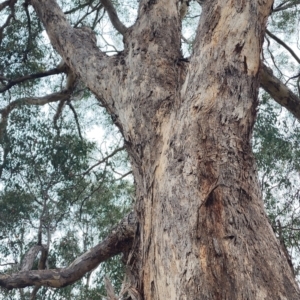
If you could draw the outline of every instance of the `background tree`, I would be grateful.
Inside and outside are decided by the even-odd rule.
[[[14,2],[12,7],[7,1],[2,7],[3,18],[7,19],[2,28],[1,53],[1,75],[8,75],[12,78],[17,78],[16,82],[8,82],[2,77],[2,112],[2,154],[1,181],[3,186],[1,206],[1,229],[2,271],[14,272],[22,267],[21,262],[26,252],[37,244],[43,243],[43,247],[49,251],[42,267],[51,268],[70,264],[74,258],[100,241],[114,223],[124,215],[131,200],[131,183],[124,178],[129,174],[126,157],[120,136],[105,115],[104,111],[80,82],[74,90],[66,91],[66,67],[62,65],[58,66],[61,59],[45,44],[45,37],[40,24],[30,9],[21,2]],[[106,263],[98,270],[89,273],[79,282],[71,288],[54,292],[46,288],[6,293],[2,290],[4,299],[19,297],[23,298],[46,297],[53,299],[83,297],[99,297],[99,293],[105,295],[103,280],[105,273],[118,288],[122,277],[120,273],[120,258]],[[79,21],[75,11],[82,10],[82,21],[95,22],[84,10],[89,4],[77,7],[81,3],[74,3],[73,12],[74,23]],[[98,127],[104,142],[92,142],[86,138]],[[46,104],[48,100],[54,102],[47,106],[29,106],[26,104]],[[104,15],[99,16],[100,6],[92,16],[102,19]],[[40,89],[43,98],[32,97]],[[105,131],[99,129],[100,123],[105,124]],[[33,268],[37,270],[38,264],[36,259]],[[91,275],[96,273],[99,275],[90,279]],[[51,66],[52,72],[44,71]],[[52,91],[62,91],[51,95]],[[85,102],[77,102],[85,98]]]
[[[37,245],[45,251],[45,255],[38,258],[44,262],[35,261],[32,268],[55,268],[62,265],[68,265],[81,253],[87,250],[105,236],[109,228],[119,219],[123,216],[130,203],[131,183],[114,172],[126,170],[126,161],[122,153],[123,148],[111,142],[111,146],[117,148],[111,149],[109,154],[101,153],[104,147],[98,149],[98,145],[82,139],[78,135],[76,127],[71,121],[64,120],[60,135],[53,127],[53,117],[39,111],[35,108],[24,107],[13,112],[10,117],[13,124],[7,127],[7,137],[6,144],[12,149],[7,154],[2,169],[2,182],[5,187],[1,194],[1,249],[2,254],[1,265],[9,267],[6,271],[15,271],[22,267],[21,262],[26,252]],[[88,273],[86,278],[70,289],[59,290],[55,293],[45,289],[40,290],[37,297],[45,297],[50,295],[51,299],[72,298],[79,294],[84,298],[94,295],[104,294],[104,285],[99,284],[96,289],[92,287],[95,280],[90,280],[92,273]],[[94,271],[102,282],[105,274],[109,276],[117,286],[120,286],[121,274],[115,271],[120,268],[120,261],[113,260],[100,270]],[[29,298],[29,290],[21,295],[24,299]],[[4,300],[9,295],[17,297],[17,293],[3,295]],[[31,293],[31,299],[38,289],[34,289]],[[104,157],[95,163],[94,158]]]
[[[115,8],[126,15],[126,5],[113,7],[109,1],[59,2],[74,29],[84,25],[76,30],[69,27],[54,1],[31,1],[41,19],[35,16],[28,5],[21,6],[17,1],[5,1],[0,5],[6,21],[2,27],[2,50],[5,54],[2,79],[3,103],[1,126],[2,130],[3,157],[2,170],[16,174],[11,189],[8,183],[3,203],[20,205],[15,195],[25,197],[19,211],[32,211],[33,197],[39,198],[48,204],[46,211],[33,216],[34,221],[43,217],[44,235],[51,229],[55,209],[67,210],[71,198],[77,197],[80,203],[90,202],[88,207],[72,207],[72,222],[80,227],[84,217],[95,219],[101,213],[94,208],[101,206],[95,200],[93,181],[74,176],[89,169],[86,155],[93,147],[84,140],[75,100],[85,95],[84,85],[94,92],[100,102],[108,111],[123,135],[133,166],[137,190],[138,231],[127,263],[131,268],[131,274],[127,274],[127,292],[134,298],[195,298],[211,299],[220,298],[300,297],[290,267],[290,256],[296,255],[298,250],[298,163],[297,142],[298,126],[291,118],[269,103],[267,94],[263,95],[254,143],[264,193],[273,228],[279,238],[281,247],[275,240],[263,213],[249,141],[255,116],[260,50],[265,21],[272,1],[261,3],[257,0],[252,3],[211,1],[209,8],[206,1],[201,1],[203,10],[195,41],[192,46],[193,35],[185,37],[191,30],[181,30],[180,12],[184,3],[140,3],[137,22],[128,29],[119,19]],[[107,257],[126,250],[133,236],[134,220],[130,216],[90,253],[100,250],[103,255],[96,261],[87,253],[55,280],[58,273],[53,271],[26,272],[0,278],[4,287],[21,287],[36,284],[59,286],[68,284],[79,278],[63,275],[80,265],[82,275]],[[275,66],[273,74],[263,63],[260,72],[260,85],[275,99],[299,119],[298,76],[291,74],[285,81],[283,74],[277,71],[284,62],[287,75],[293,72],[293,64],[287,69],[289,55],[299,63],[297,55],[282,39],[267,30],[267,46],[263,54],[266,63]],[[292,24],[297,22],[297,1],[275,2],[270,18],[270,30],[293,33]],[[31,114],[21,110],[31,110],[35,120],[31,126],[33,134],[22,147],[12,147],[14,140],[14,113],[24,120]],[[109,41],[104,49],[118,53],[110,58],[98,50],[108,38],[103,32],[103,22],[107,21],[105,11],[120,34],[115,41]],[[40,20],[44,23],[53,46],[65,58],[62,64],[45,40]],[[37,110],[48,114],[53,122],[52,136],[50,126],[38,122]],[[28,195],[28,189],[16,193],[25,183],[19,184],[18,175],[32,182],[34,193]],[[23,108],[25,104],[43,105],[55,102],[54,111]],[[61,122],[68,109],[74,115],[73,127]],[[191,3],[198,11],[192,10],[185,21],[190,25],[200,10],[196,3]],[[76,250],[76,241],[69,232],[60,243],[73,241],[72,251]],[[69,78],[60,87],[54,74],[65,74]],[[190,59],[183,58],[180,53],[180,38],[184,52],[193,51]],[[14,153],[22,153],[23,146],[25,154],[20,155],[21,168],[18,159],[12,160]],[[287,52],[281,53],[274,48],[276,42]],[[117,241],[120,249],[106,252]],[[38,89],[43,91],[41,97],[31,97]],[[77,255],[76,251],[62,263],[67,263]],[[94,33],[89,28],[93,28],[98,35],[97,47]],[[39,133],[38,137],[39,147],[35,146],[35,137]],[[19,33],[28,30],[21,40]],[[121,39],[123,35],[124,48],[122,52]],[[79,191],[80,187],[85,191],[78,197]],[[47,187],[58,181],[62,184]],[[15,127],[16,134],[20,134],[20,129]],[[53,207],[55,201],[62,205]],[[23,228],[17,222],[15,228]],[[42,274],[39,279],[33,274]],[[245,267],[245,259],[250,265]]]

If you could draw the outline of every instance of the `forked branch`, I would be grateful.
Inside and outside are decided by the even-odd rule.
[[[13,274],[6,274],[0,275],[0,286],[7,289],[20,288],[37,285],[52,287],[63,287],[69,285],[82,278],[85,274],[93,269],[102,262],[118,254],[128,250],[131,246],[136,229],[136,218],[134,213],[130,213],[114,228],[106,239],[79,257],[68,267],[60,269],[23,271]]]
[[[101,164],[105,162],[110,158],[112,157],[117,153],[125,149],[125,146],[121,146],[123,147],[120,147],[116,149],[111,153],[104,158],[100,160],[95,164],[90,167],[84,172],[80,175],[83,176],[87,174],[93,169]]]
[[[35,246],[31,247],[24,257],[22,263],[21,267],[21,271],[27,271],[31,270],[32,267],[35,259],[37,255],[40,251],[42,251],[48,247],[44,245],[33,245]]]
[[[120,79],[127,70],[124,65],[122,55],[110,57],[103,53],[97,46],[93,32],[84,28],[73,28],[68,21],[56,0],[31,0],[30,2],[40,19],[44,25],[52,45],[62,57],[64,61],[79,78],[101,101],[103,106],[105,106],[111,114],[120,114],[116,110],[113,94],[115,90],[116,82],[120,82]]]

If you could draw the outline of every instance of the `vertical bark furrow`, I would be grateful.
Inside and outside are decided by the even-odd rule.
[[[254,159],[251,150],[251,138],[257,105],[259,60],[265,23],[272,1],[264,2],[263,6],[257,1],[221,1],[212,1],[204,7],[187,78],[181,92],[182,104],[176,112],[175,106],[168,118],[164,118],[164,132],[157,147],[151,143],[149,151],[155,150],[155,157],[159,157],[155,164],[145,163],[142,177],[150,179],[146,174],[151,170],[151,188],[144,190],[143,200],[138,204],[143,212],[141,224],[142,231],[141,244],[141,288],[146,299],[298,299],[299,293],[285,258],[278,249],[278,244],[267,219],[263,206],[261,192],[258,184]]]

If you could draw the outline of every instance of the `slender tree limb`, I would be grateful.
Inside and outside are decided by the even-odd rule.
[[[5,108],[1,109],[0,110],[1,118],[2,116],[0,123],[0,138],[5,135],[7,123],[8,117],[11,111],[17,107],[21,105],[27,104],[28,105],[44,105],[48,103],[60,101],[65,101],[71,97],[72,92],[71,88],[67,90],[63,90],[63,91],[47,95],[43,97],[26,97],[15,100],[8,104]],[[1,174],[2,170],[0,168],[0,176]]]
[[[39,72],[37,73],[24,76],[11,80],[3,76],[0,77],[1,80],[2,78],[2,81],[7,81],[8,83],[4,86],[0,88],[0,92],[3,92],[10,89],[13,86],[20,83],[24,82],[28,80],[41,78],[46,77],[52,75],[63,73],[65,69],[66,68],[62,65],[44,72]]]
[[[6,7],[7,6],[11,7],[13,10],[13,8],[15,4],[18,0],[7,0],[9,1],[5,1],[1,3],[0,4],[0,11]]]
[[[8,274],[0,275],[0,286],[7,289],[22,288],[29,286],[38,285],[52,287],[63,287],[71,284],[83,277],[85,274],[93,269],[102,262],[118,254],[128,250],[131,246],[136,229],[136,217],[133,212],[128,215],[115,227],[105,240],[79,257],[68,267],[60,269],[23,271],[13,274]]]
[[[96,14],[93,21],[91,28],[94,30],[97,24],[100,23],[100,22],[104,16],[105,12],[105,10],[98,9],[96,12]],[[100,12],[102,12],[101,15],[102,16],[99,16]]]
[[[53,120],[54,128],[58,131],[59,131],[59,127],[57,123],[59,118],[61,115],[64,107],[67,101],[66,99],[61,99],[63,100],[60,100],[56,110],[56,112],[53,118]]]
[[[35,286],[32,292],[31,293],[30,300],[32,300],[36,299],[37,292],[38,292],[41,287],[39,286]]]
[[[102,38],[106,45],[101,48],[107,48],[105,47],[109,46],[111,47],[115,50],[111,52],[115,52],[118,53],[120,52],[114,45],[110,43],[105,39],[103,34],[100,34],[101,38]],[[107,50],[106,53],[108,52]]]
[[[300,4],[300,1],[296,1],[290,2],[291,1],[286,1],[284,2],[275,8],[274,8],[272,12],[277,12],[282,11],[297,5]],[[291,3],[288,3],[289,2]]]
[[[132,174],[132,171],[128,171],[128,172],[122,175],[118,178],[114,181],[117,181],[122,180],[122,179],[131,174]]]
[[[1,35],[5,27],[9,25],[10,20],[14,17],[14,10],[12,10],[11,14],[8,15],[5,22],[4,23],[0,28],[1,32]]]
[[[68,90],[64,90],[59,92],[51,94],[41,97],[26,97],[18,99],[14,101],[13,101],[4,108],[0,110],[0,114],[2,114],[2,118],[8,116],[8,115],[12,110],[20,105],[26,104],[31,105],[44,105],[48,103],[55,102],[65,99],[67,99],[71,96],[71,92]]]
[[[39,260],[38,267],[39,270],[42,270],[46,268],[46,264],[48,256],[48,249],[47,245],[46,245],[42,247],[41,251],[41,253],[42,251],[41,256]]]
[[[125,25],[121,22],[113,5],[111,1],[109,0],[101,0],[102,5],[103,5],[107,12],[112,24],[117,31],[123,35],[126,33],[127,29]]]
[[[272,70],[265,65],[263,63],[260,72],[261,87],[267,92],[268,92],[273,99],[278,103],[283,106],[288,110],[300,121],[300,101],[299,97],[295,94],[285,85],[277,78],[273,74]]]
[[[0,44],[1,44],[3,37],[3,32],[6,26],[7,27],[9,24],[11,19],[14,18],[15,14],[15,10],[14,6],[17,1],[18,0],[9,0],[11,1],[1,3],[0,6],[0,11],[7,6],[9,6],[11,10],[11,13],[7,16],[6,20],[2,26],[0,28]]]
[[[104,279],[105,288],[107,293],[108,299],[111,300],[118,300],[119,297],[117,297],[113,286],[110,280],[109,280],[107,276],[105,276]]]
[[[96,163],[97,164],[92,165],[91,167],[81,174],[79,175],[82,176],[88,174],[92,169],[108,160],[108,159],[112,157],[117,153],[125,149],[125,146],[123,146],[121,147],[114,150],[114,151],[104,158]]]
[[[181,38],[185,43],[190,45],[191,43],[192,45],[192,42],[188,40],[188,39],[183,36],[183,35],[182,33]]]
[[[45,244],[45,246],[43,246],[41,250],[41,254],[38,265],[38,270],[42,270],[46,269],[46,264],[48,256],[48,248]],[[32,300],[36,299],[36,296],[38,292],[41,287],[42,286],[36,285],[32,291],[30,296],[30,300]]]
[[[79,5],[74,8],[64,12],[64,14],[70,14],[82,9],[87,6],[90,6],[91,5],[91,1],[88,1],[84,3],[80,5]]]
[[[43,196],[43,201],[44,199],[42,211],[39,218],[39,224],[38,235],[37,244],[40,245],[42,244],[42,229],[44,224],[43,223],[44,216],[48,210],[47,207],[47,200],[45,196]],[[41,183],[40,177],[39,180]],[[46,194],[47,196],[47,191]]]
[[[274,56],[271,50],[270,51],[270,46],[271,44],[269,39],[266,35],[265,38],[268,44],[267,49],[267,50],[274,65],[278,72],[278,73],[282,75],[282,70],[278,67]]]
[[[97,11],[97,12],[103,8],[103,7],[102,3],[99,3],[98,5],[92,8],[93,9],[89,11],[89,9],[74,25],[74,27],[78,27],[79,24],[82,24],[83,20],[88,16],[94,12]]]
[[[272,38],[274,40],[281,45],[287,50],[288,50],[290,54],[294,57],[296,61],[300,64],[300,59],[290,47],[280,39],[269,31],[270,30],[266,30],[266,34]]]
[[[78,116],[74,107],[71,102],[68,101],[67,104],[73,113],[77,128],[79,136],[82,141],[83,138],[82,137],[79,121]]]
[[[7,0],[9,1],[5,1],[1,3],[0,4],[0,11],[10,4],[11,0]]]
[[[29,6],[28,0],[23,4],[26,14],[27,18],[28,36],[27,43],[27,47],[25,51],[24,50],[23,61],[25,61],[27,60],[27,56],[32,47],[32,38],[31,21],[30,14],[28,8],[28,4]]]
[[[16,262],[11,262],[13,263],[8,263],[0,264],[1,268],[3,266],[13,265],[16,265],[18,263]]]

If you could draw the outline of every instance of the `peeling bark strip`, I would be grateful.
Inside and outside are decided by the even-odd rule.
[[[100,263],[111,257],[128,250],[131,245],[136,229],[136,218],[134,213],[130,213],[114,228],[109,236],[101,243],[79,257],[69,266],[63,269],[43,270],[22,271],[18,273],[0,275],[0,286],[8,289],[19,288],[36,285],[41,285],[51,287],[62,287],[73,283],[83,277],[88,272],[95,268]],[[41,251],[41,246],[36,246],[31,249],[29,254],[27,255],[28,259],[23,265],[22,270],[26,270],[28,266],[32,263],[33,256],[37,254],[37,251]]]
[[[109,112],[114,114],[116,122],[123,134],[131,160],[136,184],[136,209],[139,229],[128,261],[131,283],[143,299],[154,300],[170,299],[174,300],[193,299],[212,300],[227,299],[300,299],[300,292],[284,254],[269,224],[264,209],[250,142],[256,113],[259,82],[260,55],[266,24],[273,0],[221,0],[201,1],[203,10],[189,66],[181,58],[181,24],[178,1],[172,0],[149,1],[140,0],[137,22],[124,32],[124,52],[110,58],[99,50],[88,32],[70,26],[55,0],[31,0],[32,5],[45,27],[53,46],[60,54],[66,63],[95,94]],[[101,261],[123,249],[123,240],[132,239],[133,230],[131,236],[112,235],[92,251],[97,257],[88,252],[69,267],[61,270],[35,271],[2,276],[0,284],[10,288],[36,284],[52,286],[64,286],[79,278]]]

